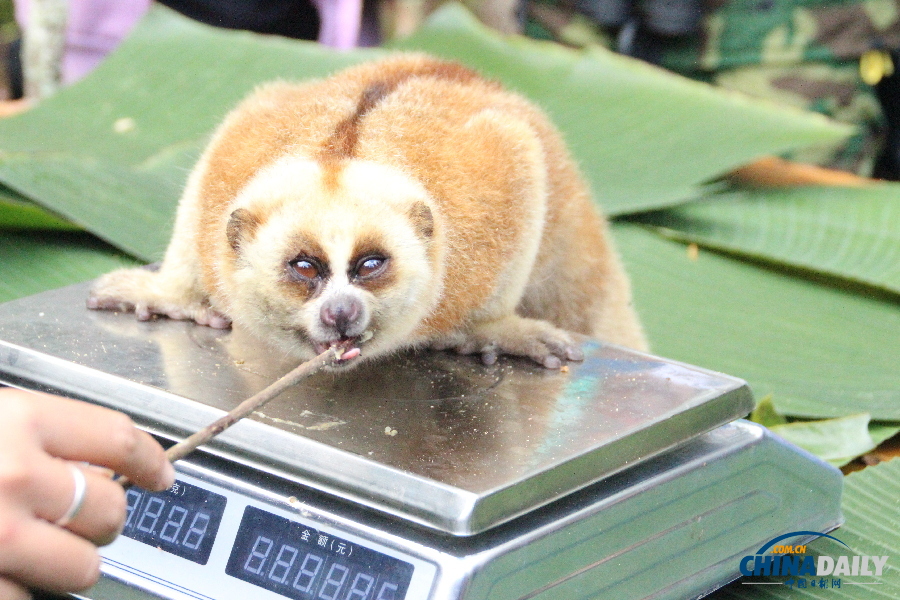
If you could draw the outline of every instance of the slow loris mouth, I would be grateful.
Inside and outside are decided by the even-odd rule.
[[[340,345],[347,345],[348,348],[358,348],[373,337],[373,332],[369,330],[358,336],[352,337],[343,336],[335,340],[323,341],[312,341],[313,346],[316,354],[320,354],[325,351]]]

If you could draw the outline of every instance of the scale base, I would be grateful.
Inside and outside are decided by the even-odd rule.
[[[841,472],[788,444],[753,423],[740,421],[718,428],[678,448],[492,530],[470,537],[443,535],[356,507],[284,481],[270,480],[263,489],[219,476],[218,459],[207,457],[179,468],[179,476],[229,495],[229,504],[256,506],[328,530],[375,540],[413,561],[435,566],[434,575],[419,591],[411,588],[406,600],[640,600],[682,600],[701,597],[739,577],[739,560],[778,535],[800,530],[826,532],[840,525]],[[136,561],[154,549],[124,538],[102,551],[107,560],[102,581],[80,597],[92,600],[198,599],[284,598],[246,585],[224,574],[224,556],[211,556],[203,582],[190,572],[175,574],[162,564],[152,580],[114,566],[121,559]],[[226,532],[219,532],[224,547],[230,546]],[[299,508],[293,495],[305,499]],[[218,568],[221,578],[211,577]]]

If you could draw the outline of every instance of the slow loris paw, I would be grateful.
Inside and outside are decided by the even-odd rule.
[[[452,349],[462,354],[480,353],[484,364],[489,365],[494,363],[501,354],[528,357],[546,368],[557,369],[561,367],[564,361],[579,361],[584,359],[583,351],[571,334],[544,321],[524,318],[513,315],[499,320],[478,324],[469,332],[459,333],[434,341],[430,346],[435,349]]]
[[[232,322],[227,316],[211,308],[205,301],[193,298],[191,292],[181,289],[185,286],[174,285],[159,273],[139,268],[117,270],[100,277],[91,289],[87,303],[89,309],[104,310],[133,311],[138,320],[150,320],[155,314],[178,320],[193,320],[199,324],[221,329],[229,328]]]

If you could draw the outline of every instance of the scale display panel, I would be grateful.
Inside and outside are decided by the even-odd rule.
[[[225,496],[180,481],[166,492],[152,493],[134,486],[126,491],[127,516],[122,535],[198,563],[206,564],[223,514],[226,502]]]
[[[429,597],[437,571],[435,564],[386,542],[383,535],[365,535],[365,528],[350,528],[329,516],[318,513],[299,500],[262,494],[252,485],[188,463],[179,463],[176,485],[164,492],[149,492],[133,486],[129,491],[135,509],[130,508],[125,532],[111,545],[101,549],[106,580],[84,598],[105,598],[103,590],[118,581],[126,581],[157,597],[232,600],[254,599],[335,600],[403,600]],[[121,600],[122,588],[115,588],[108,596]],[[190,519],[197,519],[193,534],[189,529]],[[207,514],[211,526],[203,528],[206,518]]]
[[[398,600],[405,598],[413,572],[413,565],[362,546],[356,546],[345,539],[325,534],[313,528],[248,505],[244,512],[226,569],[227,574],[263,588],[296,600],[336,600],[340,597],[349,600]]]

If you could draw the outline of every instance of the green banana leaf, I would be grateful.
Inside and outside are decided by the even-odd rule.
[[[801,421],[770,426],[772,431],[788,441],[822,458],[834,466],[843,466],[855,458],[876,448],[878,444],[869,433],[870,414],[862,413],[857,415],[817,421]]]
[[[78,230],[77,226],[53,214],[11,190],[0,187],[0,230],[33,230],[37,229]]]
[[[808,421],[800,420],[792,421],[777,411],[769,395],[759,401],[749,417],[753,421],[769,428],[781,437],[838,467],[845,465],[857,457],[874,449],[880,444],[900,432],[900,424],[884,423],[872,423],[868,413],[830,419]]]
[[[47,231],[20,232],[0,231],[0,302],[6,301],[87,280],[116,268],[136,265],[135,261],[91,235],[83,232]],[[76,298],[75,302],[84,302],[85,298]]]
[[[747,585],[747,579],[741,579],[707,597],[708,600],[889,600],[900,598],[900,496],[900,460],[895,459],[846,476],[842,502],[842,511],[846,520],[844,525],[830,534],[847,546],[825,538],[819,538],[808,544],[808,552],[815,556],[838,557],[844,555],[889,556],[880,578],[870,576],[838,577],[841,587],[833,587],[832,577],[826,578],[826,588],[812,588],[800,589],[777,584],[784,582],[786,578],[753,577],[753,581],[766,583],[770,585]]]
[[[782,425],[788,423],[788,419],[777,411],[774,406],[771,395],[768,395],[757,402],[756,406],[748,418],[752,421],[769,428],[775,425]]]
[[[759,399],[769,394],[781,414],[811,418],[838,417],[867,411],[877,421],[900,421],[900,308],[895,301],[841,289],[701,250],[693,260],[683,245],[662,238],[643,226],[617,222],[613,230],[633,285],[636,307],[645,325],[653,352],[745,378]]]
[[[894,294],[900,294],[900,185],[884,183],[866,188],[840,188],[810,187],[776,190],[741,191],[716,195],[706,202],[694,202],[671,210],[655,212],[640,218],[640,222],[658,226],[662,234],[673,239],[734,253],[755,260],[801,269]]]
[[[7,183],[21,191],[26,191],[34,198],[66,198],[65,202],[45,203],[74,222],[132,255],[150,261],[159,259],[168,241],[174,217],[174,210],[183,183],[181,173],[173,170],[163,174],[132,168],[112,162],[66,155],[49,158],[17,154],[0,162],[0,168]]]

